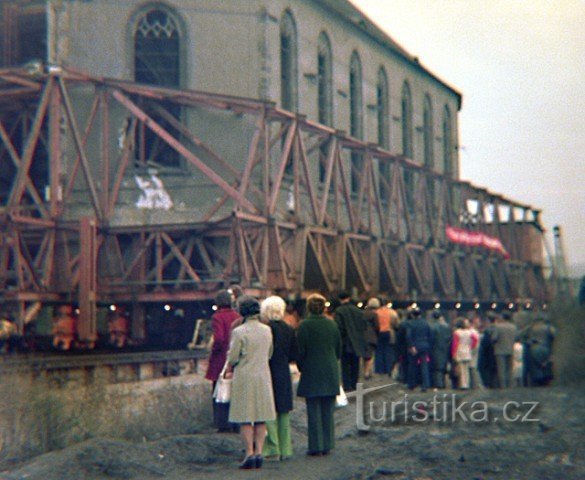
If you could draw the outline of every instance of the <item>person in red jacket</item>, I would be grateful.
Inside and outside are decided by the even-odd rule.
[[[236,320],[240,318],[240,314],[232,308],[232,294],[227,290],[220,290],[215,298],[215,303],[217,310],[212,316],[212,326],[213,338],[207,373],[205,378],[213,382],[212,391],[213,392],[219,376],[226,362],[227,354],[229,347],[232,325]],[[217,403],[213,400],[213,409],[214,423],[220,432],[229,432],[238,429],[228,423],[229,411],[229,403]]]

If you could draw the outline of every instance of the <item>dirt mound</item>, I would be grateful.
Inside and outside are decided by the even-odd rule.
[[[519,388],[506,391],[487,390],[426,392],[409,392],[398,386],[393,386],[363,397],[363,422],[371,428],[367,432],[359,431],[355,397],[347,408],[336,412],[336,448],[329,456],[315,458],[305,456],[306,440],[305,404],[297,402],[292,417],[295,457],[283,462],[265,462],[261,477],[273,479],[391,479],[395,480],[450,479],[585,479],[585,450],[582,444],[582,433],[585,429],[585,400],[580,387]],[[232,478],[250,478],[254,474],[236,469],[243,455],[241,441],[237,435],[208,432],[192,435],[174,436],[151,442],[130,442],[113,438],[92,439],[69,448],[40,456],[1,474],[2,479],[52,480],[157,479],[183,480],[201,478],[219,479]],[[366,386],[383,385],[386,379],[379,378]],[[390,409],[398,403],[402,403],[393,416]]]

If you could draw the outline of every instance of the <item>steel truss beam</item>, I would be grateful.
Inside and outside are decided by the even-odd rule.
[[[5,301],[17,302],[21,312],[21,327],[26,310],[39,302],[73,301],[80,305],[82,336],[90,341],[95,334],[95,307],[98,303],[133,301],[185,301],[211,298],[219,287],[235,281],[254,292],[304,295],[316,289],[327,293],[354,287],[363,294],[384,294],[393,299],[501,301],[523,298],[546,300],[542,260],[529,252],[542,246],[538,211],[478,187],[443,176],[368,144],[264,102],[199,92],[150,87],[115,80],[95,79],[66,69],[35,77],[20,70],[0,70],[0,231],[0,294]],[[178,177],[192,193],[193,205],[182,214],[177,208],[166,217],[136,222],[136,207],[124,197],[134,175],[145,170],[136,154],[146,128],[183,159],[184,166]],[[498,252],[450,243],[444,231],[447,226],[460,227],[500,238],[511,256],[507,260]],[[217,139],[224,133],[217,130],[206,136],[192,124],[215,116],[226,119],[226,135],[237,132],[248,153],[234,158]],[[351,154],[361,155],[363,169],[351,170]],[[169,104],[182,111],[180,116],[170,113]],[[190,176],[200,179],[196,184],[189,183]]]

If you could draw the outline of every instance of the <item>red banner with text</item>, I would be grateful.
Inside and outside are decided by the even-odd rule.
[[[507,260],[510,256],[508,252],[503,245],[500,239],[480,232],[477,232],[455,227],[447,226],[446,229],[446,236],[451,242],[473,247],[483,247],[501,253]]]

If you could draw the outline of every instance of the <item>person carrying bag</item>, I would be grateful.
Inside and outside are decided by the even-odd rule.
[[[229,403],[231,399],[231,394],[232,378],[227,378],[225,377],[227,362],[226,362],[218,377],[213,394],[214,401],[217,403],[224,404]]]

